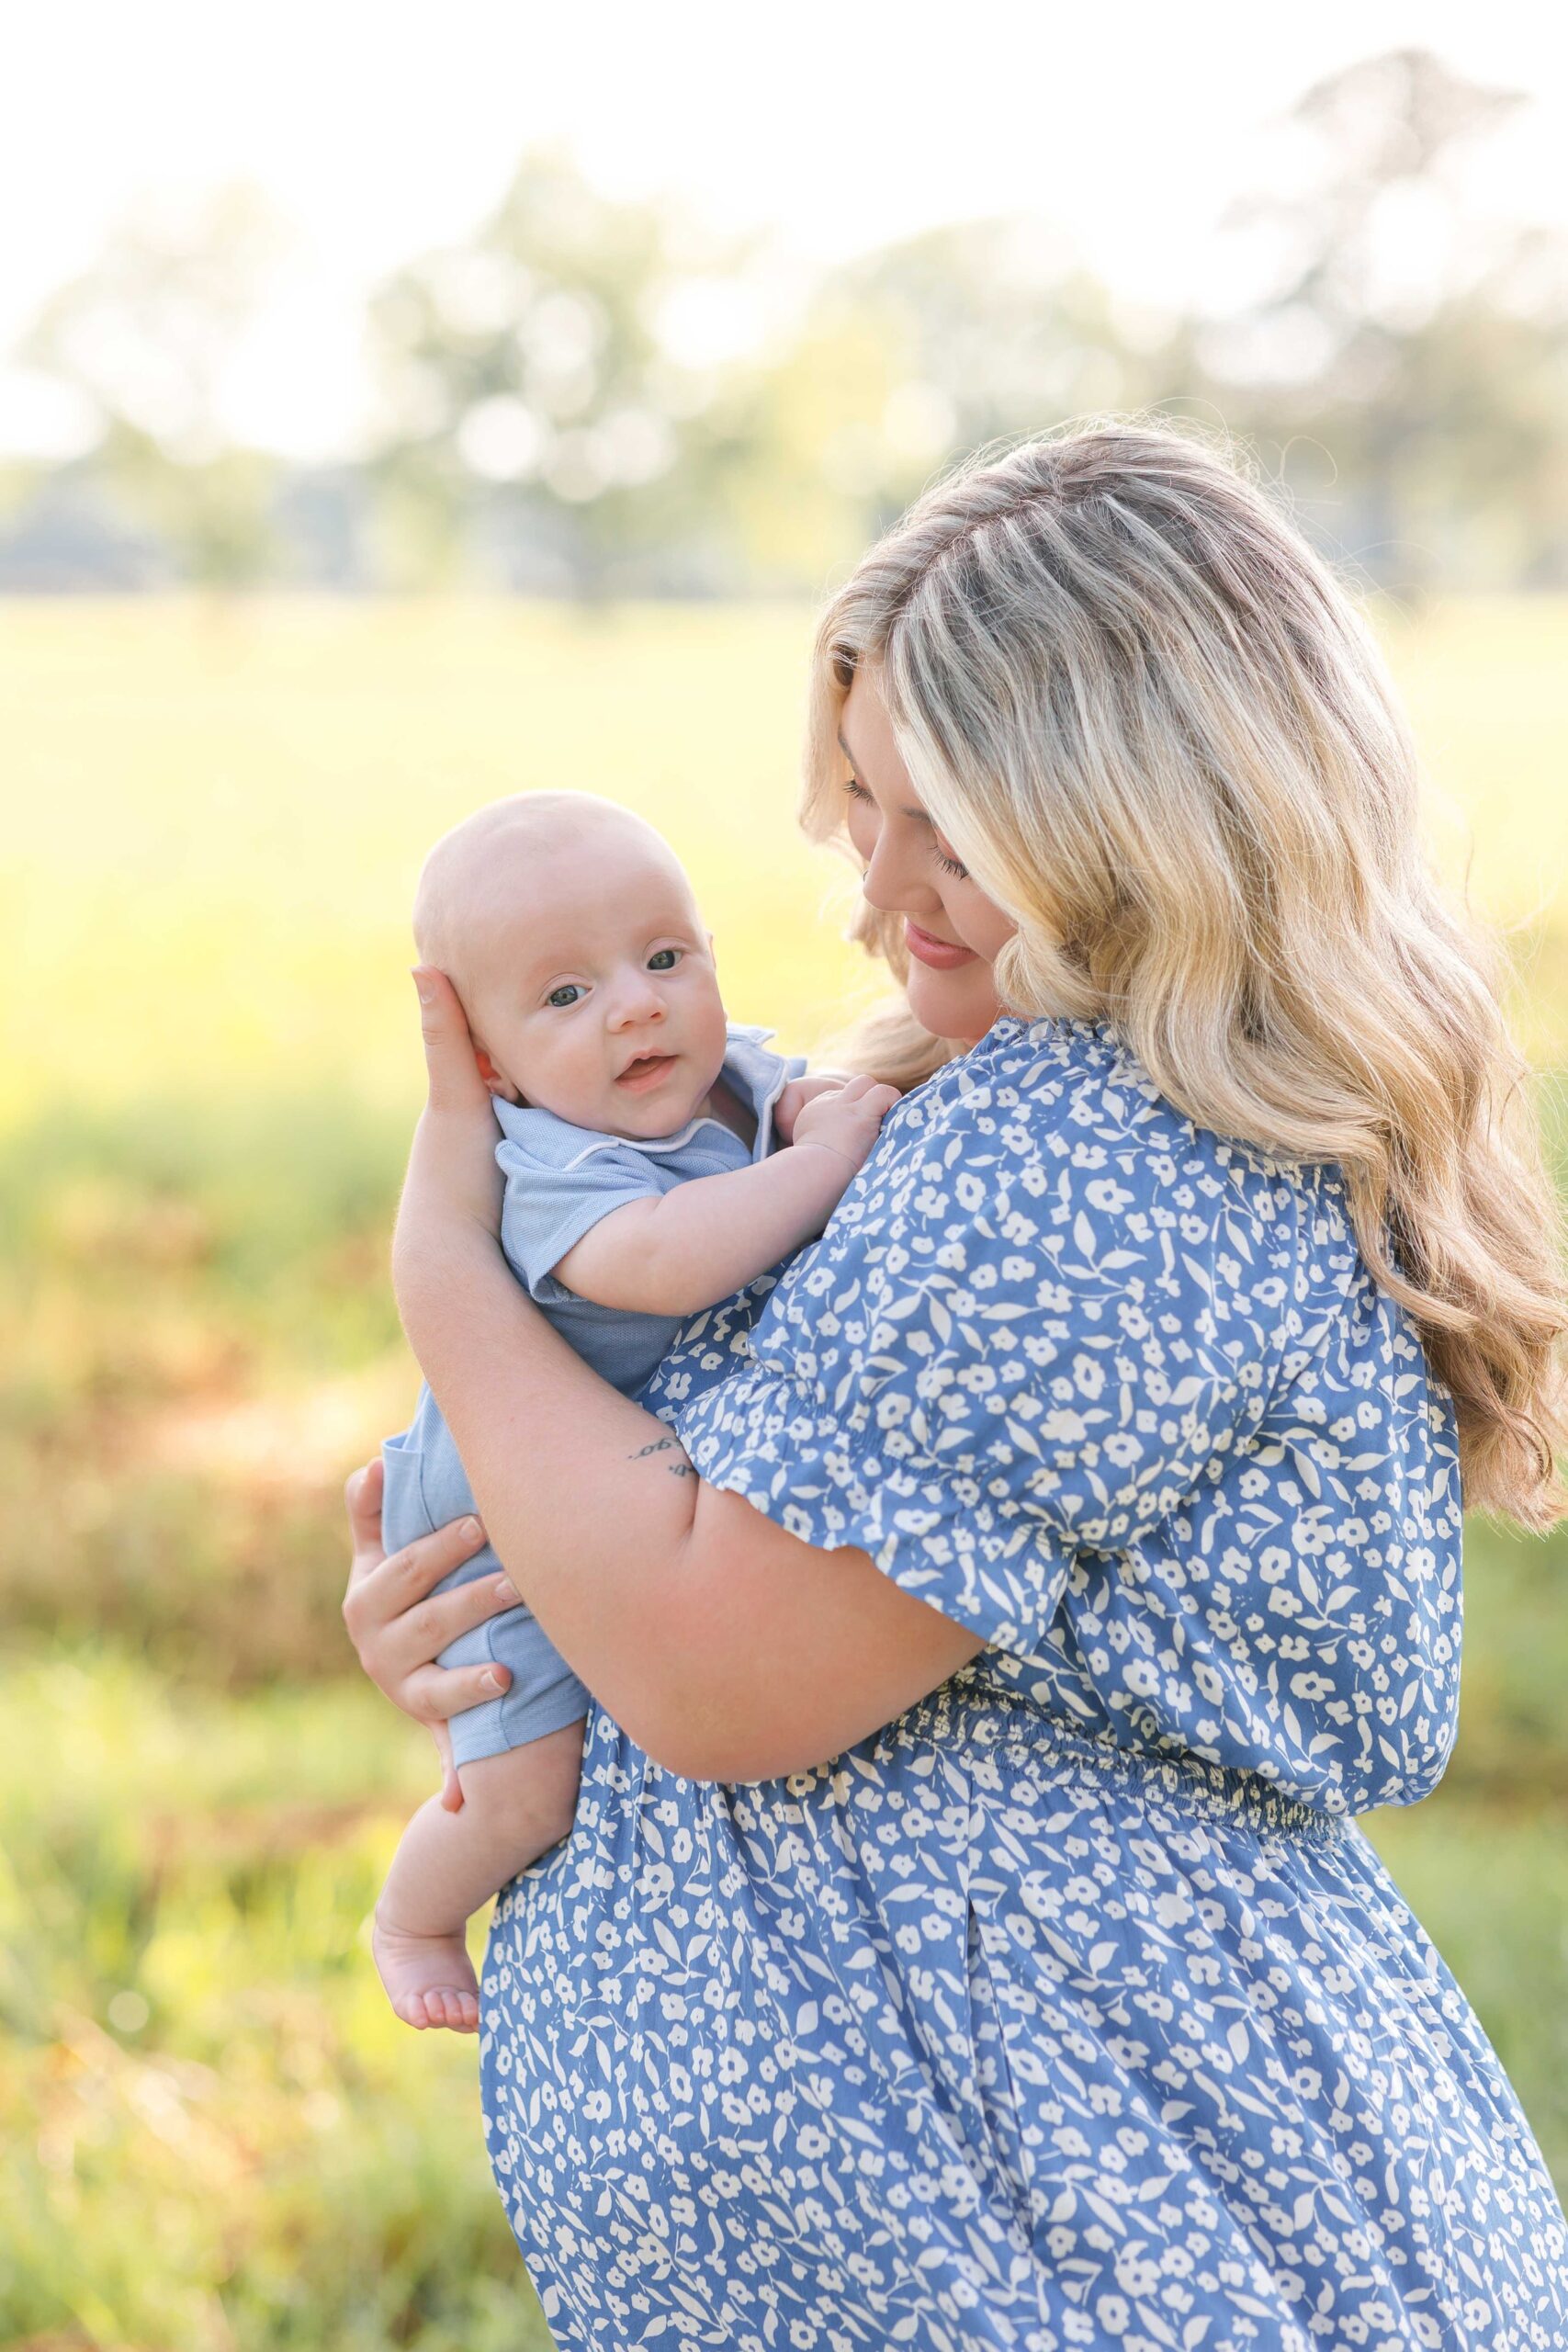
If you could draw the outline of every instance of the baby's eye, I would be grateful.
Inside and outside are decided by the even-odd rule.
[[[547,995],[547,1003],[550,1006],[564,1009],[570,1006],[582,995],[583,991],[579,984],[568,983],[552,989]]]
[[[680,959],[682,950],[668,947],[655,952],[648,960],[648,968],[651,970],[665,971],[672,970]]]
[[[852,775],[844,783],[843,788],[849,798],[870,802],[872,797],[868,790],[863,786],[857,777]]]

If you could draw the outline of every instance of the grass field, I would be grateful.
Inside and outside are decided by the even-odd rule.
[[[798,611],[641,610],[596,621],[524,605],[382,607],[271,604],[217,616],[176,604],[0,605],[0,741],[13,790],[0,910],[6,1034],[0,1082],[0,1299],[13,1340],[0,1369],[0,1602],[9,1632],[0,1670],[0,2346],[94,2352],[525,2352],[547,2342],[483,2165],[470,2047],[406,2035],[386,2015],[364,1949],[364,1921],[401,1817],[429,1780],[428,1747],[345,1669],[337,1494],[344,1468],[406,1417],[413,1388],[384,1281],[385,1242],[418,1068],[405,914],[417,861],[434,834],[481,798],[541,783],[606,791],[654,817],[694,871],[732,1011],[810,1046],[874,987],[834,933],[848,886],[793,832],[794,770],[809,616]],[[1455,1767],[1436,1799],[1371,1827],[1482,2013],[1558,2173],[1568,2184],[1567,1546],[1471,1529],[1464,1714]],[[1542,1068],[1568,1069],[1568,719],[1556,686],[1568,606],[1547,602],[1459,606],[1381,622],[1433,770],[1432,825],[1441,861],[1515,941],[1517,1020]]]

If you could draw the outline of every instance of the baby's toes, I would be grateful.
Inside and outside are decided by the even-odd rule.
[[[404,2023],[418,2030],[425,2030],[434,2021],[429,2013],[426,1996],[419,1992],[404,1992],[393,1998],[394,2014]]]
[[[433,2023],[447,2030],[458,2031],[474,2030],[468,2014],[474,2007],[470,1999],[457,1988],[444,1987],[432,1991],[425,1998]]]

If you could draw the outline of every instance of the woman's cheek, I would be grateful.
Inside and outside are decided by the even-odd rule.
[[[944,899],[944,908],[957,938],[990,965],[1016,933],[1018,924],[973,884],[966,882]]]

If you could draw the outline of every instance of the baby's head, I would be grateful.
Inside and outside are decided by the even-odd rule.
[[[484,1077],[493,1093],[534,1105],[583,1127],[651,1137],[671,1134],[695,1114],[722,1070],[728,1037],[711,945],[682,869],[658,832],[632,813],[592,795],[551,792],[517,796],[480,809],[437,842],[425,863],[415,897],[414,929],[421,959],[449,975],[464,1004]]]

